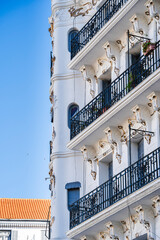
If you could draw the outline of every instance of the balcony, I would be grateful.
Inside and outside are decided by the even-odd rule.
[[[82,109],[76,114],[71,118],[71,136],[70,134],[71,139],[84,130],[88,126],[92,123],[100,116],[120,100],[124,97],[144,80],[159,68],[160,64],[160,40],[156,44],[155,50],[147,56],[142,55],[136,63],[132,65],[125,71],[116,79],[104,90]]]
[[[74,38],[72,41],[71,46],[71,60],[96,34],[112,17],[128,0],[107,0],[102,6],[96,13],[88,22],[78,33]]]
[[[70,211],[70,230],[88,219],[124,198],[153,181],[160,177],[160,146],[159,148],[150,153],[133,164],[101,185],[97,188],[83,197],[81,198],[72,205]]]

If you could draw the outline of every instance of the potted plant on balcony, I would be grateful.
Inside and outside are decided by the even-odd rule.
[[[155,48],[155,43],[150,42],[150,40],[145,42],[144,42],[142,46],[143,48],[143,54],[146,56],[150,54],[150,52],[152,52]]]

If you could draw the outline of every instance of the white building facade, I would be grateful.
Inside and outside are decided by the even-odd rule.
[[[160,94],[160,0],[154,0],[59,0],[51,0],[52,15],[49,19],[50,27],[49,31],[52,39],[50,100],[51,104],[52,140],[50,144],[50,162],[51,218],[51,239],[90,239],[102,240],[113,239],[126,240],[138,239],[160,239]]]

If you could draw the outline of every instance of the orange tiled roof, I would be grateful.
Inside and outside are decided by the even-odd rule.
[[[20,219],[47,220],[48,216],[49,209],[51,202],[50,200],[36,199],[6,199],[0,198],[0,219]]]

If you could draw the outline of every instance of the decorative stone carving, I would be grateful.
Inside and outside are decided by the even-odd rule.
[[[116,158],[118,161],[120,165],[121,161],[121,156],[119,146],[115,140],[113,140],[112,136],[112,132],[110,128],[108,128],[104,130],[105,133],[107,137],[107,141],[109,145],[110,143],[110,147],[112,150],[113,155],[115,150],[116,153]]]
[[[80,70],[82,74],[84,80],[88,82],[89,82],[90,86],[90,93],[93,99],[95,97],[96,89],[97,77],[96,77],[94,69],[93,70],[92,66],[86,65],[87,66],[82,66]]]
[[[81,149],[82,155],[83,153],[84,161],[88,161],[89,164],[90,162],[91,168],[91,176],[92,176],[94,180],[96,180],[97,170],[97,162],[96,153],[95,149],[91,146],[83,146]]]
[[[148,106],[152,109],[151,116],[153,116],[156,111],[157,113],[157,110],[160,114],[160,109],[157,96],[156,96],[155,92],[153,92],[148,96],[147,97],[149,101]]]
[[[124,233],[128,232],[130,228],[130,227],[129,223],[125,221],[121,221],[121,222],[123,229]]]
[[[160,34],[160,15],[156,9],[155,10],[156,6],[156,1],[152,0],[148,0],[145,5],[146,5],[147,9],[148,9],[146,13],[148,14],[146,15],[150,15],[151,19],[153,19],[157,22],[158,30],[158,34]]]
[[[157,196],[152,199],[153,204],[152,205],[154,213],[155,218],[156,217],[160,215],[160,196]]]
[[[99,0],[87,0],[89,1],[83,0],[74,0],[75,6],[72,6],[69,10],[69,14],[70,12],[71,17],[76,17],[82,15],[80,16],[84,16],[89,13],[90,10],[96,5]]]
[[[107,72],[107,71],[110,67],[110,60],[109,62],[108,58],[99,58],[98,61],[98,68],[97,75],[100,76],[105,73]]]
[[[107,232],[100,232],[100,239],[103,240],[107,238],[108,234]]]
[[[118,126],[118,128],[121,134],[121,142],[125,142],[127,145],[127,136],[125,131],[123,127],[124,126]]]
[[[133,109],[132,107],[132,111],[134,115],[134,118],[132,119],[128,119],[129,124],[132,126],[136,123],[139,123],[143,125],[143,126],[147,126],[146,125],[145,119],[144,121],[141,117],[141,113],[140,108],[137,104]]]
[[[142,36],[144,34],[144,30],[141,28],[140,28],[139,24],[140,26],[137,15],[133,15],[130,19],[130,21],[133,25],[133,28],[135,33],[140,33]]]
[[[125,47],[125,45],[121,43],[123,42],[121,40],[117,40],[116,42],[118,45],[121,52]]]
[[[112,223],[113,222],[109,222],[106,224],[107,232],[107,233],[110,239],[119,240],[119,237],[117,236],[115,236],[114,231],[114,227]]]
[[[52,105],[54,102],[54,93],[52,89],[51,95],[50,93],[49,99]]]
[[[106,56],[109,62],[112,64],[113,70],[118,78],[119,74],[119,62],[117,57],[116,57],[118,53],[116,53],[116,54],[112,52],[114,47],[112,46],[111,48],[111,44],[108,42],[106,42],[103,47],[104,47],[105,53],[106,51]]]
[[[144,211],[141,205],[137,207],[136,206],[135,210],[138,215],[138,219],[141,224],[143,224],[146,229],[146,230],[150,230],[150,224],[148,220],[147,222],[144,218]]]
[[[54,20],[52,16],[48,18],[50,26],[51,27],[47,30],[50,32],[50,36],[53,37],[54,29]]]
[[[52,136],[53,142],[56,136],[56,134],[54,126],[53,125]]]

